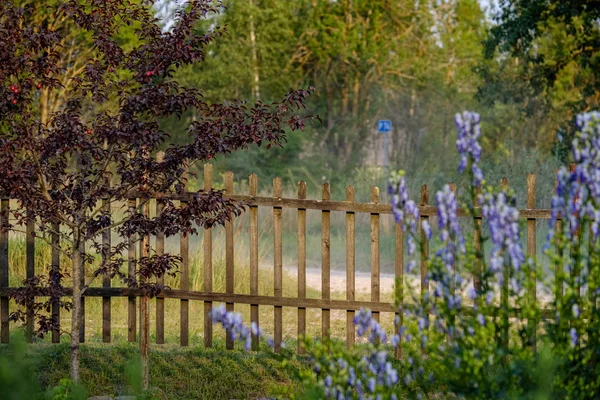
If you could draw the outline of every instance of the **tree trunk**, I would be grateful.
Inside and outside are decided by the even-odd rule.
[[[73,233],[72,272],[73,297],[71,337],[71,351],[70,368],[71,378],[73,382],[79,382],[80,371],[79,370],[79,358],[80,338],[82,302],[81,290],[82,290],[81,278],[82,274],[81,268],[82,264],[82,258],[80,250],[81,234],[79,230],[75,229]]]
[[[249,0],[250,10],[249,22],[250,28],[250,38],[252,55],[253,79],[253,88],[252,90],[255,100],[260,100],[260,79],[256,40],[254,20],[253,11],[254,13],[254,7],[253,0]]]

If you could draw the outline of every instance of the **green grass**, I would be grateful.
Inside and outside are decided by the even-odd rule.
[[[155,388],[157,399],[254,399],[280,393],[285,388],[296,387],[299,383],[299,372],[307,366],[304,360],[293,360],[289,350],[285,350],[279,355],[265,350],[257,353],[247,353],[239,350],[225,351],[223,341],[217,341],[213,349],[205,349],[198,347],[181,348],[177,347],[152,346],[150,358],[151,387]],[[140,355],[136,344],[103,345],[99,344],[88,345],[81,347],[81,382],[90,395],[122,395],[131,394],[135,392],[130,376],[131,366]],[[25,363],[31,374],[28,378],[32,384],[38,383],[44,390],[57,385],[61,379],[69,376],[69,348],[66,343],[57,345],[40,344],[28,346],[24,359],[17,362]],[[0,345],[0,363],[4,357],[10,359],[12,349],[5,345]]]

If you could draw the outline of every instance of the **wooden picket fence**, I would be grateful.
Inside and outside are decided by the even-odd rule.
[[[210,314],[214,302],[225,303],[228,310],[233,310],[235,304],[250,304],[251,322],[259,323],[259,306],[274,306],[274,340],[276,352],[281,348],[283,327],[282,314],[283,307],[297,308],[297,336],[306,334],[306,308],[322,310],[322,336],[329,336],[331,323],[330,310],[346,310],[346,342],[349,347],[356,341],[353,320],[356,311],[367,307],[378,320],[381,313],[394,313],[400,317],[398,307],[380,300],[380,216],[392,213],[390,204],[380,204],[380,189],[374,186],[370,191],[370,201],[366,203],[355,202],[355,191],[353,185],[347,186],[345,201],[330,200],[330,184],[322,185],[322,197],[318,200],[307,199],[307,187],[305,182],[298,182],[297,198],[282,198],[282,179],[273,179],[273,195],[269,197],[258,196],[258,178],[256,174],[249,175],[249,190],[247,194],[234,193],[234,177],[231,171],[224,174],[224,186],[227,196],[235,200],[246,202],[249,206],[249,246],[250,294],[234,293],[234,258],[235,244],[233,219],[225,224],[225,263],[226,289],[224,293],[213,291],[213,277],[212,230],[207,228],[204,233],[204,282],[202,291],[190,291],[189,246],[188,237],[180,236],[180,254],[182,258],[179,289],[164,290],[156,299],[156,344],[164,343],[165,315],[164,298],[180,299],[180,345],[189,345],[189,301],[204,301],[204,346],[212,346],[213,335]],[[133,289],[111,286],[111,278],[104,276],[101,287],[89,287],[85,293],[85,297],[102,297],[102,338],[104,342],[111,342],[111,297],[128,297],[128,341],[137,341],[137,315],[140,293]],[[346,240],[346,300],[331,300],[330,279],[330,212],[345,212]],[[356,301],[355,296],[355,229],[357,212],[370,214],[371,301]],[[321,299],[307,298],[306,264],[307,256],[306,215],[308,209],[321,211],[322,295]],[[297,210],[297,269],[298,297],[284,297],[282,293],[283,266],[282,259],[282,217],[284,208]],[[272,208],[273,217],[274,281],[274,296],[259,295],[259,252],[258,207]],[[536,209],[536,177],[531,173],[527,178],[527,208],[520,210],[521,218],[526,219],[527,254],[536,257],[536,220],[551,218],[551,209]],[[9,339],[8,233],[0,233],[0,343],[7,343]],[[395,278],[402,280],[404,271],[403,231],[395,224]],[[26,254],[26,277],[34,276],[34,223],[27,224]],[[436,207],[429,204],[429,192],[426,184],[421,187],[419,210],[423,221],[438,214]],[[430,289],[426,278],[429,249],[426,245],[421,252],[421,295]],[[213,187],[212,165],[206,164],[204,170],[204,190]],[[150,243],[147,237],[138,248],[130,241],[129,252],[130,260],[144,252],[143,243]],[[185,203],[193,193],[171,194],[162,196]],[[159,254],[164,251],[165,241],[164,235],[160,234],[155,237],[155,248]],[[477,218],[474,225],[475,244],[480,242],[482,220]],[[9,199],[0,199],[1,218],[6,218],[9,205]],[[52,265],[59,266],[59,252],[52,249]],[[140,199],[132,198],[128,200],[128,207],[134,210]],[[85,317],[82,316],[81,342],[85,336]],[[133,277],[135,264],[129,261],[128,274]],[[106,232],[103,238],[104,244],[110,245],[110,232]],[[55,305],[50,312],[60,318],[60,309]],[[258,337],[252,337],[252,349],[258,349]],[[59,342],[59,332],[52,332],[52,342]],[[27,323],[30,338],[34,321],[30,319]],[[233,343],[228,338],[226,348],[233,349]],[[500,184],[506,188],[509,182],[504,178]],[[459,210],[459,216],[466,216],[465,210]],[[149,213],[149,202],[142,212]],[[156,212],[160,213],[160,206],[157,201]],[[531,293],[535,300],[535,287]],[[299,343],[298,351],[304,351]]]

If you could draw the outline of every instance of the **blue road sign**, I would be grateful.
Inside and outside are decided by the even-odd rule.
[[[378,132],[382,133],[386,133],[391,131],[392,129],[392,122],[389,120],[379,120],[377,126]]]

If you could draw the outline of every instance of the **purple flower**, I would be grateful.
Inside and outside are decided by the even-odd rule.
[[[458,133],[456,144],[457,149],[460,155],[460,161],[458,171],[462,174],[470,162],[471,164],[471,171],[473,175],[473,186],[479,186],[483,180],[483,174],[477,165],[480,161],[481,155],[481,147],[478,141],[481,134],[480,127],[480,118],[479,114],[473,112],[465,111],[461,114],[456,114],[455,121]]]
[[[394,348],[398,347],[398,346],[400,342],[400,336],[397,334],[396,334],[392,336],[391,341]]]
[[[499,275],[503,272],[501,267],[504,263],[504,254],[508,253],[511,264],[515,270],[519,270],[525,259],[520,240],[519,215],[519,211],[514,205],[515,199],[511,197],[505,192],[501,192],[496,194],[490,193],[481,196],[480,201],[482,205],[482,216],[487,219],[490,232],[490,236],[492,244],[492,252],[490,262],[491,271]]]
[[[570,330],[570,334],[571,346],[574,347],[576,346],[578,342],[578,338],[577,331],[575,328],[571,328]]]
[[[477,296],[477,293],[474,287],[470,286],[467,291],[468,292],[468,296],[471,300],[475,300]]]
[[[376,382],[374,378],[370,378],[368,381],[368,390],[372,393],[374,393],[376,388]]]
[[[547,240],[546,247],[550,246],[550,241],[555,233],[554,228],[559,214],[569,222],[567,227],[565,223],[567,241],[573,239],[583,219],[586,218],[590,221],[592,234],[597,238],[600,231],[600,210],[597,206],[600,202],[600,112],[595,111],[578,115],[577,120],[577,125],[579,129],[572,143],[572,153],[576,165],[573,173],[564,167],[560,169],[557,175],[557,186],[555,195],[552,200],[552,212],[550,222],[550,229]]]
[[[484,326],[485,324],[485,318],[480,312],[477,316],[477,320],[481,326]]]
[[[427,241],[431,240],[432,235],[432,231],[428,221],[427,220],[423,220],[422,223],[422,228],[426,238]]]
[[[354,319],[354,323],[356,327],[358,336],[361,337],[368,333],[370,330],[369,340],[373,343],[378,339],[381,343],[385,343],[387,339],[387,336],[384,330],[378,322],[373,319],[371,311],[367,309],[361,308],[361,310],[355,315]]]
[[[233,341],[238,340],[244,342],[246,350],[249,350],[249,345],[251,342],[251,333],[249,328],[243,324],[241,313],[227,312],[225,306],[221,305],[222,306],[214,307],[211,311],[211,318],[213,323],[221,324]]]

